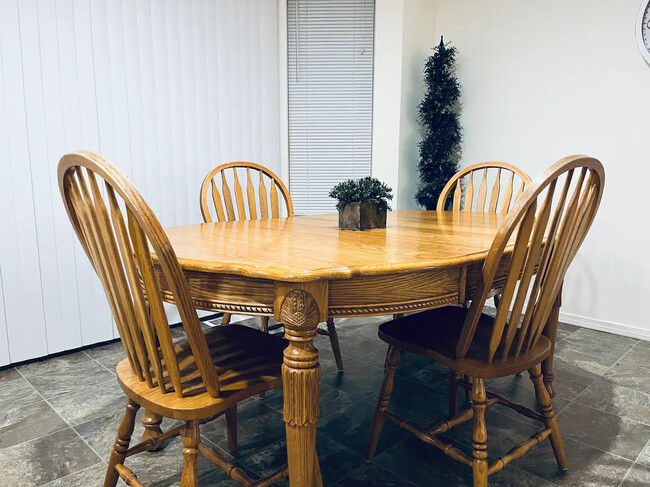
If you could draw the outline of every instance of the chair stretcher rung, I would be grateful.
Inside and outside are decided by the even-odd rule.
[[[498,404],[509,408],[525,416],[537,421],[544,423],[544,417],[540,414],[524,406],[514,403],[508,399],[498,394],[486,390],[486,395],[489,399],[486,403],[487,409],[498,403]],[[459,384],[466,389],[471,390],[471,384],[464,380],[458,380]]]
[[[203,443],[199,443],[198,449],[207,459],[225,471],[227,475],[236,481],[248,487],[265,487],[287,476],[288,474],[288,469],[284,467],[258,480],[252,480],[243,470],[227,461],[224,457]]]
[[[472,466],[472,460],[460,450],[451,445],[440,440],[429,432],[418,425],[410,421],[401,418],[387,411],[382,414],[395,423],[401,428],[411,432],[417,437],[423,441],[442,450],[448,456],[469,466]]]
[[[527,453],[532,447],[537,445],[547,438],[551,433],[551,429],[547,428],[532,435],[528,440],[517,445],[510,450],[507,454],[502,457],[497,459],[488,469],[488,476],[503,469],[509,463]]]
[[[119,464],[114,467],[118,473],[120,477],[128,486],[133,487],[145,487],[137,479],[136,475],[129,469],[122,464]]]
[[[166,441],[179,435],[184,425],[182,424],[169,429],[169,430],[158,436],[145,441],[138,444],[128,449],[126,453],[126,457],[127,457],[146,451],[151,450],[156,448]]]

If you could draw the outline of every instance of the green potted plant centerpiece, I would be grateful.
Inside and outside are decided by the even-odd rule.
[[[348,180],[338,184],[330,191],[329,196],[337,200],[337,208],[339,212],[339,228],[346,230],[367,230],[386,227],[387,212],[390,208],[387,201],[392,199],[392,189],[378,179],[370,177],[366,177],[356,180]]]

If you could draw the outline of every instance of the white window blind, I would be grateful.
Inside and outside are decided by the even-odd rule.
[[[334,212],[335,202],[327,196],[333,185],[347,179],[371,175],[372,111],[374,25],[374,0],[288,0],[288,69],[290,190],[296,214]]]

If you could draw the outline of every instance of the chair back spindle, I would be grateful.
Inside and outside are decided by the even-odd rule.
[[[506,215],[514,203],[522,193],[525,188],[531,181],[527,174],[515,166],[504,162],[482,162],[464,168],[452,177],[443,190],[437,202],[437,211],[444,211],[451,197],[451,210],[455,212],[485,212]],[[476,202],[474,202],[475,187],[478,183]],[[513,193],[517,187],[517,194]]]
[[[253,220],[273,218],[279,218],[281,213],[280,194],[283,200],[286,216],[293,216],[293,205],[287,188],[273,172],[261,165],[250,162],[231,162],[217,167],[208,173],[202,184],[200,195],[200,205],[203,218],[205,222],[215,221],[220,222],[240,220]],[[244,181],[246,185],[246,200],[240,181]],[[231,191],[230,184],[232,183],[235,203]],[[255,181],[258,177],[257,192]],[[270,191],[267,190],[268,183]]]
[[[61,193],[72,225],[105,290],[128,361],[134,374],[151,388],[157,388],[163,393],[173,392],[179,397],[185,397],[198,382],[213,398],[219,395],[219,382],[202,329],[192,302],[186,280],[173,250],[159,222],[136,188],[112,163],[101,156],[86,150],[65,155],[59,162],[58,177]],[[179,357],[171,336],[156,275],[155,266],[159,266],[177,305],[193,357]]]
[[[456,357],[462,360],[470,349],[485,302],[488,297],[499,266],[505,258],[508,264],[505,281],[491,332],[486,360],[489,365],[496,358],[500,360],[516,359],[536,345],[544,330],[554,302],[560,290],[566,272],[590,228],[601,200],[604,183],[604,171],[601,162],[585,156],[572,156],[561,160],[550,167],[523,192],[500,227],[486,259],[479,284],[468,312],[456,350]]]

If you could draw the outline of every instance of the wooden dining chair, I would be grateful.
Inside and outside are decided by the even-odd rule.
[[[437,211],[445,211],[451,198],[451,210],[455,212],[481,212],[507,214],[513,204],[531,181],[530,177],[522,170],[511,164],[496,161],[494,162],[482,162],[468,166],[459,171],[448,181],[440,195],[437,204]],[[488,190],[491,184],[489,203],[486,207]]]
[[[209,171],[202,184],[200,194],[200,207],[204,222],[217,222],[279,218],[282,213],[280,202],[280,195],[284,203],[284,210],[287,217],[294,216],[293,204],[288,190],[279,177],[266,167],[256,163],[239,161],[222,164]],[[318,333],[329,337],[338,370],[343,371],[343,362],[334,320],[330,318],[326,323],[327,329],[319,328]],[[269,316],[261,316],[261,330],[268,332],[281,327],[281,324],[269,326]],[[223,313],[222,324],[230,324],[231,314]],[[240,181],[246,181],[246,199]],[[229,185],[233,185],[234,203],[231,190]]]
[[[379,326],[379,337],[389,344],[385,377],[378,400],[366,455],[369,460],[373,458],[384,419],[389,419],[427,443],[443,450],[447,455],[471,468],[475,487],[486,487],[488,476],[501,470],[509,463],[523,455],[549,436],[560,470],[567,470],[567,461],[553,407],[541,373],[541,364],[551,353],[553,343],[544,333],[550,313],[566,272],[590,228],[601,200],[604,182],[604,171],[600,161],[584,156],[572,156],[561,160],[550,167],[522,193],[500,227],[486,258],[479,284],[469,309],[451,306],[414,314]],[[393,382],[402,349],[424,356],[455,371],[455,382],[471,391],[471,408],[430,429],[401,418],[387,410]],[[514,447],[505,455],[488,465],[487,431],[484,412],[496,404],[501,404],[543,424],[543,428],[526,441]],[[514,403],[503,397],[486,391],[484,380],[517,374],[527,370],[532,380],[539,410],[535,411]],[[439,436],[454,426],[473,418],[473,457],[442,441]],[[498,268],[505,265],[507,269],[505,285],[495,317],[482,313]],[[459,374],[465,374],[470,380],[461,380]]]
[[[65,206],[75,231],[105,290],[126,356],[117,366],[118,381],[128,398],[125,415],[119,427],[104,482],[104,487],[115,487],[119,477],[129,486],[142,487],[135,474],[124,463],[128,457],[158,447],[164,442],[177,436],[182,436],[184,463],[181,480],[181,487],[197,486],[197,457],[199,452],[243,485],[265,486],[288,475],[285,467],[254,482],[239,468],[201,441],[199,425],[225,413],[229,448],[237,448],[237,404],[246,398],[282,386],[281,369],[286,340],[243,326],[214,327],[205,333],[195,311],[186,280],[168,239],[156,217],[135,187],[113,164],[99,155],[89,152],[75,152],[64,156],[59,163],[58,180]],[[137,410],[142,406],[154,414],[183,421],[163,433],[130,447]],[[163,306],[157,276],[165,279],[182,320],[184,338],[173,342]]]

